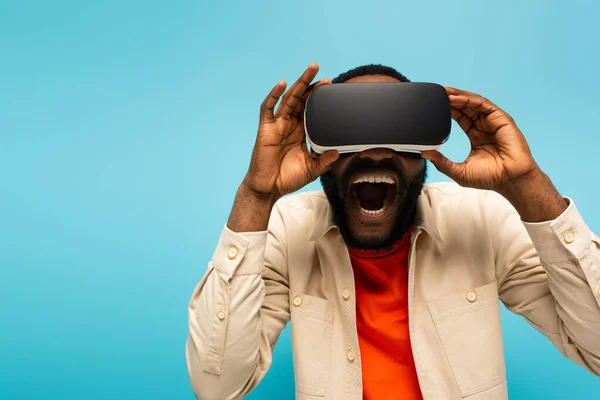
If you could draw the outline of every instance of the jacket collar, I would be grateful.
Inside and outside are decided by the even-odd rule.
[[[415,221],[415,228],[424,230],[435,242],[442,243],[437,224],[436,215],[432,208],[428,194],[428,188],[425,184],[417,201]],[[314,228],[310,236],[310,240],[315,241],[321,238],[332,229],[339,230],[334,222],[333,211],[329,202],[325,200],[326,206],[315,210],[315,221]]]

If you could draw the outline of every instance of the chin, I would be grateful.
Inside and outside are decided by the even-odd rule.
[[[355,232],[357,233],[352,233],[353,239],[360,245],[356,247],[364,248],[368,247],[375,248],[380,248],[389,238],[389,233],[385,234],[379,233],[373,233]]]
[[[391,239],[393,229],[396,223],[398,213],[397,210],[391,210],[384,219],[374,220],[363,220],[364,216],[357,216],[356,208],[352,206],[347,206],[346,209],[350,208],[350,212],[346,211],[344,221],[347,221],[346,226],[340,228],[343,238],[351,247],[367,249],[377,249],[383,247],[387,247],[387,242]]]

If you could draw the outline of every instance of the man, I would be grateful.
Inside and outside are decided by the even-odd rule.
[[[272,351],[282,329],[291,319],[296,399],[506,399],[507,391],[500,320],[499,300],[547,337],[567,357],[595,374],[600,374],[600,239],[588,229],[570,198],[561,196],[534,160],[525,139],[511,117],[487,99],[465,91],[447,88],[453,117],[471,140],[471,152],[463,163],[454,163],[435,150],[421,153],[423,158],[407,158],[386,149],[372,149],[340,158],[334,150],[315,158],[306,147],[302,114],[304,103],[313,89],[333,82],[325,79],[311,85],[319,67],[313,63],[284,95],[286,82],[277,83],[261,106],[259,129],[248,172],[238,190],[230,216],[204,278],[195,289],[189,307],[188,368],[193,389],[198,399],[238,399],[249,393],[265,375],[271,363]],[[344,73],[332,83],[409,81],[389,66],[368,65]],[[424,184],[426,169],[425,158],[457,183]],[[283,196],[297,191],[320,176],[325,191]]]

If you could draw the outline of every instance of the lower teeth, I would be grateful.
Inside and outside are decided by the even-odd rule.
[[[359,208],[361,211],[362,212],[371,215],[377,215],[383,213],[384,209],[385,211],[385,206],[378,210],[368,210],[363,208],[359,206]]]

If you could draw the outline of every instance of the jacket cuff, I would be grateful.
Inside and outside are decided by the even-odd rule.
[[[566,210],[554,220],[542,222],[533,223],[522,221],[537,251],[540,260],[553,263],[559,263],[580,258],[589,247],[591,245],[592,235],[590,230],[579,213],[573,200],[568,197],[564,197],[569,204]]]
[[[262,273],[267,236],[267,231],[237,233],[230,230],[225,223],[225,225],[218,244],[212,258],[212,266],[222,274],[229,280],[235,275],[245,275],[258,274]]]

